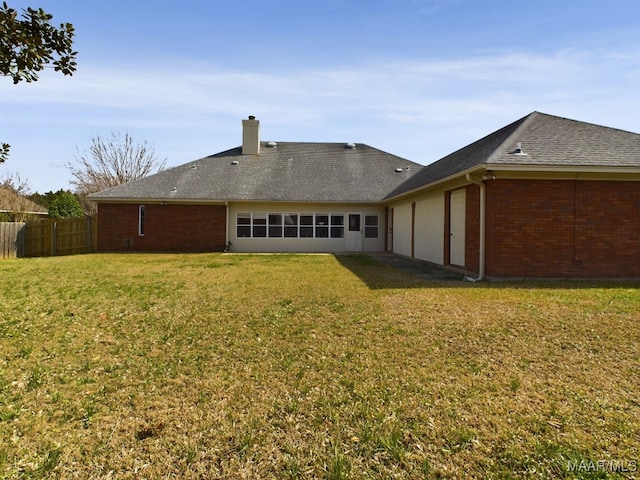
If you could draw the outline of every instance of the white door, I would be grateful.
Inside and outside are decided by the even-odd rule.
[[[347,238],[347,251],[362,251],[363,236],[362,219],[362,214],[358,213],[348,213]]]
[[[450,200],[450,264],[465,267],[465,233],[466,193],[464,189],[451,191]]]

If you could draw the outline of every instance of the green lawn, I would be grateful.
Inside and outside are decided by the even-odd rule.
[[[0,261],[0,478],[296,478],[627,478],[640,473],[620,471],[640,468],[640,284],[590,282],[428,283],[363,256],[297,255],[117,255],[105,254]]]

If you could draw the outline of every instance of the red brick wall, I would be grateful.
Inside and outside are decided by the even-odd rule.
[[[138,236],[138,204],[98,204],[98,251],[165,251],[188,252],[222,251],[225,244],[226,207],[219,205],[165,205],[153,204],[145,205],[145,236]]]
[[[486,276],[502,277],[640,277],[640,182],[549,180],[498,180],[487,182]]]
[[[474,184],[466,187],[465,224],[465,269],[474,272],[479,272],[480,212],[480,187]]]

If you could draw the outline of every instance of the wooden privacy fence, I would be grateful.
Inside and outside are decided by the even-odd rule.
[[[13,257],[34,257],[77,254],[91,252],[96,250],[97,217],[87,216],[82,218],[70,219],[42,219],[30,221],[23,223],[0,223],[0,249],[2,258]]]
[[[24,256],[24,245],[25,223],[21,222],[0,222],[0,259],[5,258],[12,258]]]

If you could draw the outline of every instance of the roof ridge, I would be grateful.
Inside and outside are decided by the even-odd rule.
[[[486,163],[490,163],[501,154],[500,153],[505,146],[515,138],[532,123],[535,119],[544,114],[537,111],[534,111],[504,127],[506,129],[513,125],[518,124],[515,128],[493,151],[486,159]]]
[[[629,130],[613,127],[597,123],[579,120],[572,118],[557,115],[549,114],[542,112],[532,112],[538,114],[538,115],[565,121],[577,124],[587,125],[604,129],[633,134],[634,135],[640,135],[640,133]]]
[[[479,139],[472,142],[437,160],[430,164],[428,164],[423,168],[428,169],[438,164],[445,163],[451,158],[454,157],[461,152],[468,149],[474,149],[490,140],[490,139],[498,136],[502,133],[516,126],[514,132],[508,135],[507,140],[513,135],[513,133],[519,129],[521,125],[514,126],[517,124],[524,122],[536,112],[533,112],[509,124],[487,134]],[[491,154],[484,158],[485,162],[498,148],[497,146]],[[499,144],[499,147],[505,143],[506,139]],[[484,162],[478,161],[475,163],[479,164]]]

